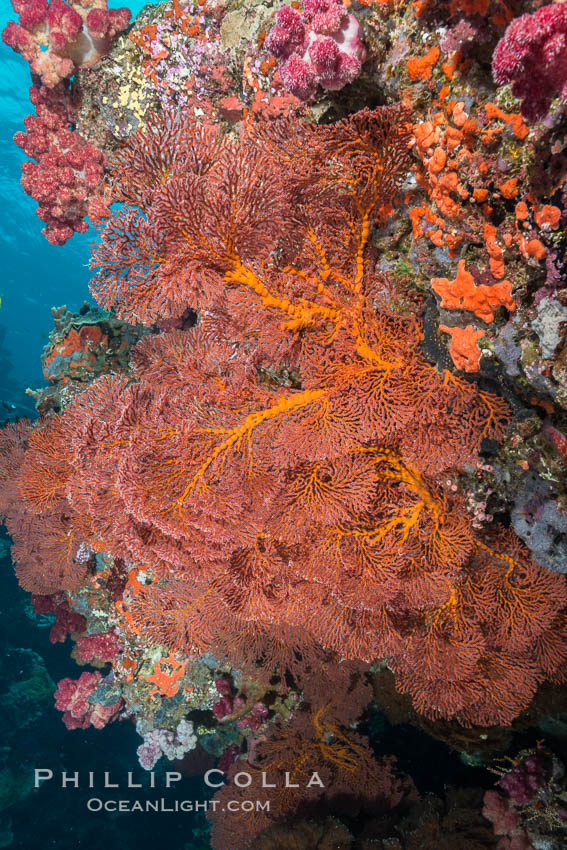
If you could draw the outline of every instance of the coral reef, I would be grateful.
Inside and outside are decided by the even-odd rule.
[[[291,723],[277,722],[248,749],[247,756],[236,760],[228,770],[228,783],[216,793],[217,808],[207,815],[212,822],[211,844],[214,849],[233,850],[252,842],[275,821],[292,821],[296,811],[315,816],[321,811],[357,817],[364,812],[377,816],[395,809],[400,816],[419,798],[413,781],[397,769],[394,758],[374,759],[365,738],[350,729],[368,699],[369,691],[361,665],[343,664],[313,672],[306,684],[304,705],[295,712]],[[260,808],[252,813],[225,807],[229,800],[247,799],[251,790],[238,778],[242,771],[251,776],[255,795],[261,800],[270,800],[269,810]],[[266,775],[269,786],[260,778]]]
[[[397,306],[398,295],[385,277],[369,277],[368,223],[389,201],[406,168],[404,114],[391,109],[362,114],[327,129],[287,123],[285,136],[262,125],[248,144],[238,145],[170,115],[152,122],[124,148],[113,181],[113,200],[130,203],[110,210],[108,194],[95,211],[102,240],[93,255],[95,298],[122,316],[149,321],[212,305],[198,329],[165,331],[138,344],[135,355],[137,383],[128,388],[122,378],[98,381],[32,437],[21,474],[26,505],[46,505],[66,492],[74,517],[104,531],[105,544],[117,558],[143,558],[154,574],[132,597],[133,626],[154,643],[184,654],[210,649],[238,666],[254,663],[260,650],[275,664],[290,666],[298,648],[305,662],[320,645],[343,656],[368,660],[384,654],[422,712],[478,723],[508,722],[528,703],[541,677],[561,675],[564,581],[531,562],[514,537],[497,528],[485,539],[465,524],[459,494],[441,487],[443,471],[473,460],[482,438],[501,435],[509,413],[500,400],[448,375],[438,376],[417,352],[419,329]],[[219,330],[257,342],[253,362],[216,342]],[[334,255],[326,230],[338,215],[350,218],[345,254]],[[324,169],[326,152],[343,145],[347,178],[344,185]],[[306,239],[296,246],[297,218],[290,218],[289,196],[303,191]],[[301,281],[304,302],[309,281],[313,292],[306,305],[281,283],[287,274]],[[283,253],[281,270],[264,266],[277,238]],[[268,459],[276,474],[262,474],[262,502],[250,485]],[[200,169],[189,181],[176,169],[190,155]],[[264,383],[255,381],[256,371],[275,358]],[[42,446],[47,443],[59,462],[47,465]],[[200,566],[190,567],[195,540],[199,544]],[[275,596],[267,588],[275,581],[290,589]],[[318,189],[328,182],[334,189],[328,202]],[[211,213],[199,198],[219,198]],[[296,375],[294,388],[285,378],[283,364]],[[266,439],[276,440],[277,451],[266,456]],[[127,236],[128,252],[122,256],[115,245]],[[157,384],[168,387],[167,400],[154,393]],[[139,522],[156,529],[150,543]],[[174,217],[183,190],[184,218]],[[257,263],[267,268],[264,277],[252,271]],[[200,514],[207,504],[207,535]],[[185,416],[176,422],[170,403]],[[233,205],[246,216],[234,221]],[[249,400],[242,413],[242,386]],[[508,699],[499,697],[505,680]],[[246,574],[246,594],[238,589]],[[231,298],[228,312],[220,298]],[[317,613],[325,604],[326,621]]]
[[[51,642],[71,640],[73,660],[93,670],[62,679],[55,695],[67,729],[99,728],[123,719],[137,728],[139,765],[148,771],[216,764],[229,782],[214,798],[222,805],[252,795],[238,774],[251,774],[257,795],[272,811],[210,813],[213,846],[222,849],[350,846],[351,850],[559,849],[565,842],[564,751],[532,742],[542,729],[561,741],[567,647],[566,5],[527,0],[170,0],[145,7],[126,32],[127,11],[23,2],[5,37],[31,63],[35,112],[15,139],[29,158],[21,184],[35,198],[46,236],[55,245],[87,229],[87,214],[96,229],[90,290],[99,307],[54,311],[55,327],[42,358],[48,387],[32,392],[41,418],[0,430],[0,512],[13,539],[12,557],[21,587],[32,592],[36,622],[49,628]],[[396,765],[394,727],[446,743],[484,788],[419,794],[419,754]],[[29,793],[7,755],[8,801]],[[497,762],[498,784],[482,769],[492,755],[516,757]],[[255,784],[267,772],[276,787]]]

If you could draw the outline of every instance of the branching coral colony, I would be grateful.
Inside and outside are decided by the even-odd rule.
[[[376,252],[369,240],[373,223],[387,217],[408,170],[409,116],[402,105],[360,112],[333,126],[310,126],[291,118],[250,128],[241,144],[171,114],[154,118],[120,151],[104,195],[91,205],[100,236],[92,257],[94,298],[122,318],[148,323],[197,310],[198,326],[147,335],[134,350],[135,381],[121,375],[101,377],[26,437],[16,429],[5,437],[13,477],[25,438],[28,444],[18,474],[22,496],[5,511],[14,536],[36,511],[44,516],[53,538],[53,558],[40,560],[28,547],[14,553],[22,585],[47,594],[84,580],[73,539],[141,565],[150,581],[135,586],[127,618],[144,639],[186,656],[209,650],[237,667],[260,666],[269,677],[277,667],[300,677],[321,652],[369,661],[385,656],[401,690],[410,694],[418,711],[432,717],[456,718],[462,724],[507,724],[527,705],[542,679],[559,680],[566,653],[565,578],[536,565],[512,533],[495,525],[484,534],[471,528],[462,496],[446,485],[447,471],[473,462],[484,439],[501,437],[511,416],[506,404],[496,396],[427,363],[420,350],[420,322],[406,310],[393,282],[375,271]]]

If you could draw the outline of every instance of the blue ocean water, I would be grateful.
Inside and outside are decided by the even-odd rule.
[[[1,42],[0,47],[0,113],[2,124],[0,143],[0,400],[32,407],[24,394],[26,387],[34,387],[44,383],[41,371],[40,356],[52,326],[51,307],[66,304],[71,310],[79,307],[88,296],[89,269],[88,262],[91,233],[74,235],[65,246],[51,246],[41,234],[42,223],[35,214],[36,204],[20,187],[21,163],[25,158],[23,151],[13,143],[13,133],[23,129],[23,118],[33,112],[28,95],[31,79],[28,63]],[[9,0],[0,0],[0,30],[15,16]],[[127,3],[111,0],[110,6],[128,5],[134,17],[145,4],[139,0]]]

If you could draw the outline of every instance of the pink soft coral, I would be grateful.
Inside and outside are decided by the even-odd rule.
[[[35,613],[40,615],[45,614],[54,614],[56,620],[51,627],[49,638],[51,643],[56,643],[65,642],[68,634],[74,634],[83,632],[86,626],[86,619],[81,615],[70,608],[66,599],[63,594],[49,595],[51,596],[32,595],[32,604]]]
[[[44,85],[52,87],[71,75],[78,69],[92,66],[108,52],[112,38],[127,27],[131,16],[130,10],[124,7],[119,9],[108,9],[106,0],[69,0],[69,4],[61,0],[38,0],[12,0],[13,8],[19,15],[19,21],[10,21],[2,33],[3,41],[21,55],[30,65],[32,72],[38,75]]]
[[[50,243],[62,245],[76,232],[84,233],[89,228],[85,220],[89,199],[103,178],[105,157],[102,151],[85,141],[79,133],[69,129],[71,109],[65,83],[60,83],[53,88],[35,85],[30,88],[30,98],[36,109],[36,115],[27,116],[24,120],[26,131],[15,133],[14,140],[33,161],[25,161],[22,165],[21,184],[27,194],[31,195],[38,204],[37,215],[46,225],[42,232]]]
[[[115,632],[111,631],[105,633],[85,635],[77,639],[76,646],[78,660],[82,664],[97,662],[107,663],[112,661],[116,656],[120,648],[120,643],[118,637]]]
[[[305,0],[302,19],[298,12],[286,5],[279,8],[276,18],[276,24],[266,39],[266,48],[276,57],[281,59],[280,76],[286,89],[301,100],[307,101],[315,94],[318,84],[328,90],[338,90],[354,80],[360,72],[366,53],[360,37],[360,26],[355,17],[347,12],[342,0]]]
[[[512,21],[495,49],[492,65],[494,80],[500,84],[513,83],[512,90],[515,96],[522,99],[522,115],[531,122],[545,117],[553,97],[557,93],[567,101],[567,4],[553,3],[539,9],[532,14],[525,14]]]
[[[55,707],[63,712],[63,721],[66,727],[71,730],[79,728],[84,729],[91,725],[98,729],[102,729],[106,724],[115,718],[122,705],[122,698],[110,705],[104,705],[95,701],[91,702],[92,696],[102,680],[101,674],[97,672],[83,672],[77,681],[67,678],[61,680],[55,693]]]

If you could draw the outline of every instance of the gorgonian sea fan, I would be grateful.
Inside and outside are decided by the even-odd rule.
[[[198,327],[162,331],[140,341],[133,358],[134,381],[114,375],[101,378],[43,426],[46,432],[24,461],[36,474],[30,497],[48,506],[64,492],[73,518],[80,517],[92,541],[118,557],[150,567],[154,581],[134,594],[129,606],[133,624],[150,641],[190,655],[208,649],[238,666],[289,669],[299,676],[320,651],[367,661],[384,656],[420,711],[434,717],[454,717],[463,723],[508,723],[527,704],[541,679],[560,676],[565,654],[565,578],[537,566],[512,534],[495,526],[487,536],[468,525],[463,497],[448,486],[446,471],[473,461],[485,437],[500,438],[511,416],[506,403],[473,383],[439,371],[422,357],[420,320],[403,309],[394,283],[377,271],[370,239],[373,222],[385,220],[409,167],[410,131],[404,107],[362,111],[335,125],[317,127],[291,119],[254,126],[240,144],[192,126],[187,117],[157,117],[124,148],[99,212],[99,242],[93,253],[94,295],[122,316],[145,321],[184,316],[189,306],[200,312]]]

